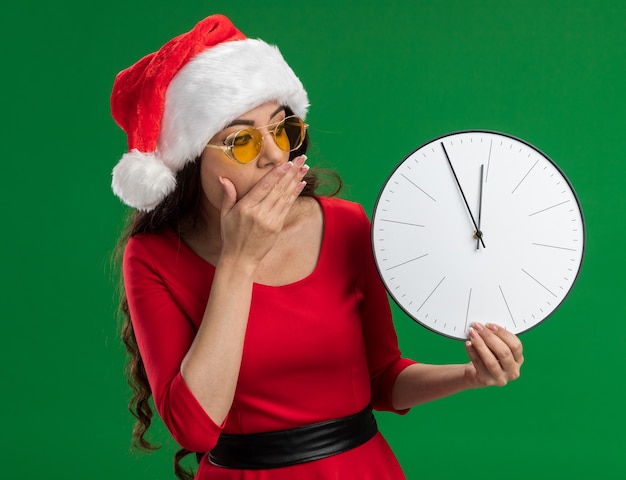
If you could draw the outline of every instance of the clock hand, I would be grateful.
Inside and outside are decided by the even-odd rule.
[[[478,238],[478,240],[482,245],[484,249],[486,247],[482,238],[482,234],[472,214],[468,203],[459,181],[453,166],[443,143],[441,141],[441,145],[455,180],[463,199],[473,224],[476,230],[476,235]]]
[[[480,170],[479,198],[478,222],[477,229],[475,233],[475,237],[477,240],[477,244],[476,249],[478,250],[480,247],[480,243],[482,239],[483,233],[480,229],[481,227],[482,200],[483,192],[484,166],[485,165],[481,165]],[[484,248],[484,243],[483,246]]]

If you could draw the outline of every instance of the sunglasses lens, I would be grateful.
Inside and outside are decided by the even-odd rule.
[[[284,121],[277,125],[274,131],[274,135],[276,143],[281,150],[288,152],[295,150],[300,147],[304,139],[305,127],[303,121],[297,117],[287,117]]]
[[[240,131],[232,138],[232,152],[237,161],[241,163],[248,163],[254,160],[260,153],[262,145],[262,137],[259,131],[253,128],[249,128]]]
[[[227,138],[226,143],[230,152],[236,161],[243,164],[250,163],[258,157],[262,149],[263,141],[263,137],[260,131],[254,127],[250,127],[239,131]],[[291,116],[276,125],[272,132],[276,145],[282,150],[286,152],[290,152],[299,148],[302,144],[305,137],[306,126],[302,120],[295,116]]]

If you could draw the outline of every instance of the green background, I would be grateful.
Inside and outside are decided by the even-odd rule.
[[[309,91],[312,147],[309,164],[337,169],[345,181],[344,197],[361,202],[371,214],[379,188],[393,167],[417,146],[441,134],[462,129],[493,129],[521,137],[550,155],[573,183],[583,207],[587,226],[587,252],[581,275],[570,297],[547,322],[522,336],[527,359],[520,380],[506,387],[467,392],[413,409],[406,417],[378,414],[382,429],[410,479],[532,478],[546,473],[558,478],[625,478],[624,354],[626,347],[624,293],[624,211],[626,68],[626,1],[408,1],[174,2],[115,0],[104,2],[5,2],[0,13],[3,123],[0,146],[3,186],[0,190],[2,343],[0,362],[2,372],[0,463],[4,478],[171,479],[171,455],[175,448],[161,425],[155,426],[153,438],[165,444],[159,452],[148,456],[129,453],[132,420],[126,409],[129,392],[123,375],[124,351],[118,339],[115,290],[109,260],[126,211],[110,191],[110,171],[126,148],[125,136],[110,118],[108,99],[115,74],[212,12],[226,13],[244,33],[278,45]],[[395,310],[395,320],[404,354],[427,363],[465,362],[463,344],[432,334]]]

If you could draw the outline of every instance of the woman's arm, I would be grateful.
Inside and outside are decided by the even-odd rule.
[[[246,196],[236,203],[236,189],[230,180],[222,179],[224,197],[221,214],[222,250],[217,264],[209,298],[200,328],[181,365],[181,374],[191,391],[207,413],[217,423],[221,425],[231,407],[238,378],[251,300],[254,274],[260,262],[273,246],[283,226],[288,212],[303,187],[301,181],[307,169],[303,165],[305,157],[298,157],[295,161],[278,166],[259,181]]]
[[[469,333],[470,338],[465,345],[470,360],[469,364],[445,365],[414,364],[403,370],[397,378],[393,386],[392,399],[394,407],[400,410],[440,398],[468,389],[489,386],[503,386],[519,377],[521,366],[524,360],[522,345],[517,336],[494,324],[474,324]]]

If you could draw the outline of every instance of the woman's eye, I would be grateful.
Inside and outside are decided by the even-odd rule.
[[[239,134],[234,137],[233,142],[233,146],[242,146],[247,144],[252,140],[252,136],[248,133],[243,132]]]
[[[274,131],[275,136],[280,136],[284,135],[285,131],[285,126],[284,122],[278,125],[277,125]]]

